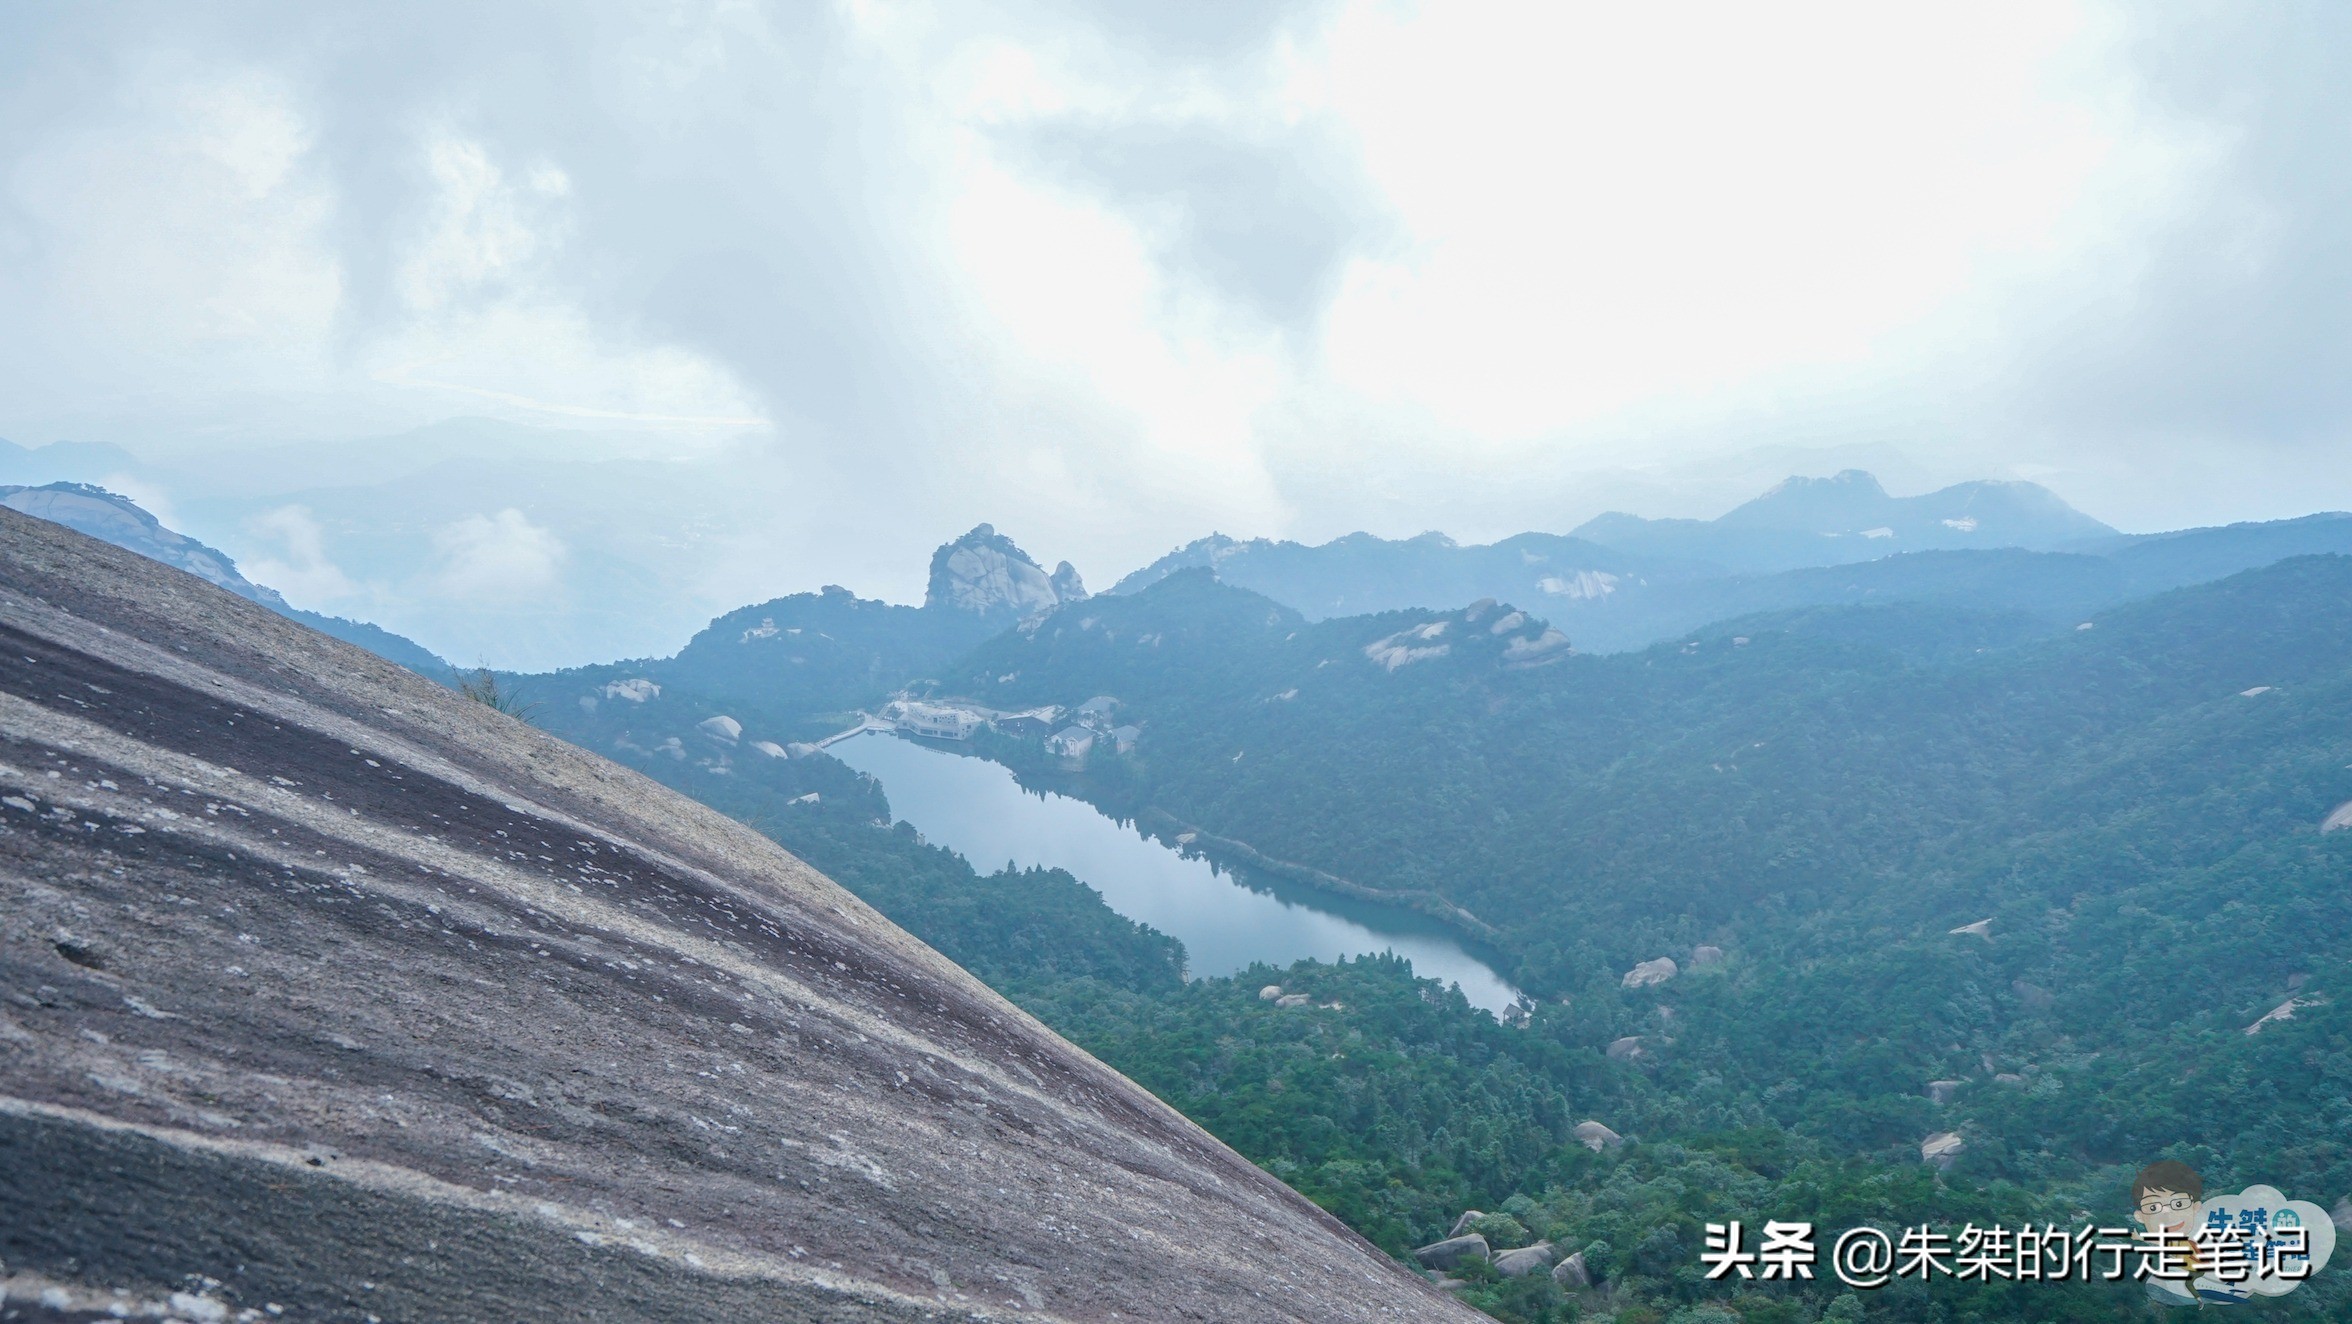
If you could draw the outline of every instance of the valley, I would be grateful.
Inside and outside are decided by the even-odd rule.
[[[2080,1221],[2150,1153],[2183,1154],[2214,1179],[2352,1194],[2341,1005],[2352,871],[2352,737],[2336,716],[2352,698],[2352,521],[2318,517],[2277,526],[2192,531],[2090,551],[1943,550],[1686,584],[1683,611],[1744,610],[1638,648],[1589,652],[1541,610],[1494,598],[1349,615],[1310,611],[1227,580],[1233,556],[1089,596],[1067,565],[1051,575],[986,526],[937,552],[925,605],[894,607],[831,588],[730,612],[673,657],[491,678],[502,706],[752,826],[1407,1264],[1475,1212],[1494,1257],[1430,1271],[1461,1299],[1501,1319],[1537,1324],[1598,1312],[1654,1321],[1713,1295],[1691,1259],[1706,1221]],[[1870,1319],[2010,1319],[2026,1306],[2014,1283],[1872,1297]],[[2097,1283],[2030,1292],[2035,1319],[2114,1319],[2132,1300]],[[1835,1293],[1795,1286],[1734,1296],[1743,1319],[1807,1321],[1838,1305]],[[1366,575],[1396,584],[1394,557],[1456,554],[1396,543]]]

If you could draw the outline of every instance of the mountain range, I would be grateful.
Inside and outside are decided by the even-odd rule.
[[[1825,479],[1793,478],[1715,520],[1656,520],[1618,514],[1600,516],[1565,535],[1527,533],[1491,544],[1463,546],[1439,533],[1393,541],[1358,532],[1318,546],[1261,539],[1242,542],[1216,535],[1196,541],[1119,580],[1110,592],[1130,594],[1185,567],[1210,567],[1221,581],[1250,589],[1315,619],[1415,608],[1441,609],[1488,597],[1519,604],[1559,625],[1583,652],[1639,649],[1710,623],[1760,611],[1819,605],[1933,601],[1980,610],[2024,612],[2052,629],[2070,625],[2083,614],[2166,588],[2211,579],[2297,554],[2352,551],[2352,516],[2337,514],[2145,536],[2125,536],[2075,511],[2046,489],[2027,483],[1969,482],[1915,497],[1891,498],[1868,473],[1850,471]]]
[[[1901,526],[1933,539],[1960,508],[2018,547],[1927,547],[1859,561],[1770,568],[1778,547],[1886,545],[1827,525],[1893,517],[1874,483],[1786,484],[1730,529],[1628,526],[1643,549],[1543,534],[1467,549],[1436,538],[1229,545],[1096,597],[984,525],[938,550],[922,607],[868,601],[837,587],[727,613],[673,656],[499,679],[542,727],[762,831],[1397,1257],[1464,1229],[1577,1273],[1512,1278],[1486,1260],[1444,1269],[1448,1292],[1515,1324],[1614,1310],[1619,1318],[1855,1319],[1826,1283],[1730,1297],[1690,1268],[1708,1222],[2082,1222],[2128,1206],[2132,1173],[2154,1156],[2189,1162],[2214,1190],[2264,1181],[2352,1214],[2352,1157],[2337,1140],[2352,1091],[2343,1045],[2352,979],[2352,750],[2339,715],[2352,699],[2352,518],[2338,515],[2138,537],[2093,531],[2008,485],[1909,509]],[[1112,697],[1133,738],[1074,767],[1027,727],[981,728],[962,748],[1173,842],[1216,843],[1417,907],[1476,936],[1533,1002],[1501,1021],[1382,959],[1185,980],[1182,946],[1113,912],[1083,880],[1055,870],[980,871],[894,819],[883,789],[813,747],[895,691],[992,714]],[[1872,1297],[1869,1318],[1958,1321],[2147,1319],[2133,1285],[1984,1283]],[[1335,610],[1383,580],[1433,602]],[[1582,598],[1542,587],[1572,569],[1621,580]],[[2352,1306],[2333,1275],[2298,1298],[2324,1316]],[[1309,994],[1310,1015],[1258,996],[1267,985]],[[1614,621],[1622,647],[1589,642]]]

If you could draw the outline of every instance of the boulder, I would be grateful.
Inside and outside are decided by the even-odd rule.
[[[1277,984],[1271,984],[1261,988],[1258,995],[1261,1000],[1273,1001],[1283,996],[1283,991],[1281,986]]]
[[[1552,1270],[1552,1279],[1563,1290],[1574,1291],[1589,1290],[1593,1285],[1592,1276],[1586,1262],[1584,1253],[1580,1251],[1559,1262]]]
[[[1955,1079],[1946,1079],[1927,1082],[1926,1093],[1932,1102],[1939,1105],[1949,1102],[1963,1085],[1963,1081]]]
[[[1624,988],[1639,988],[1661,984],[1675,977],[1679,972],[1679,966],[1670,958],[1663,957],[1639,963],[1624,975],[1621,982]]]
[[[2352,1233],[2352,1195],[2347,1195],[2339,1200],[2330,1212],[2330,1219],[2341,1232]]]
[[[1576,1140],[1595,1152],[1620,1146],[1624,1143],[1621,1135],[1609,1127],[1593,1119],[1577,1123],[1572,1132]]]
[[[1958,1132],[1940,1132],[1932,1135],[1923,1141],[1920,1148],[1923,1161],[1934,1165],[1940,1170],[1947,1169],[1965,1151],[1965,1140]]]
[[[697,724],[697,729],[707,736],[732,744],[740,739],[743,729],[739,721],[729,716],[722,715],[705,719]]]
[[[1495,1255],[1493,1262],[1497,1271],[1507,1277],[1516,1278],[1549,1270],[1553,1262],[1553,1245],[1546,1240],[1526,1247],[1503,1251]]]
[[[1692,965],[1694,969],[1703,968],[1721,963],[1725,958],[1725,953],[1720,947],[1709,945],[1702,945],[1695,948],[1692,955]]]
[[[2026,1006],[2037,1010],[2047,1008],[2053,1002],[2053,996],[2046,990],[2030,982],[2020,979],[2012,981],[2012,991]]]
[[[1283,1008],[1290,1008],[1308,1005],[1312,1000],[1311,996],[1306,994],[1286,994],[1275,999],[1275,1006]]]
[[[1451,1238],[1460,1237],[1468,1233],[1478,1220],[1484,1217],[1483,1211],[1472,1209],[1464,1212],[1456,1221],[1447,1235]]]
[[[1441,1270],[1448,1269],[1473,1260],[1484,1261],[1491,1259],[1491,1252],[1485,1238],[1474,1233],[1446,1239],[1412,1251],[1414,1259],[1424,1267]]]
[[[2021,1086],[2025,1084],[2026,1079],[2023,1075],[2015,1073],[1997,1073],[1993,1078],[1996,1083],[2011,1086]]]
[[[1637,1059],[1645,1055],[1642,1036],[1626,1036],[1613,1041],[1607,1047],[1606,1054],[1611,1060],[1626,1061]]]

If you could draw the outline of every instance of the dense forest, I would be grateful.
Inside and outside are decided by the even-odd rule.
[[[2030,617],[1931,605],[1809,609],[1730,622],[1639,654],[1595,658],[1536,648],[1543,626],[1502,604],[1314,622],[1200,572],[1179,572],[1138,595],[1081,602],[988,642],[937,685],[1005,706],[1114,694],[1146,734],[1134,751],[1063,773],[1031,742],[986,746],[1029,777],[1130,816],[1153,811],[1372,887],[1444,897],[1490,925],[1538,1004],[1524,1025],[1499,1021],[1381,958],[1185,982],[1179,945],[1114,915],[1081,881],[1051,870],[982,874],[891,818],[878,786],[828,758],[666,757],[615,714],[550,703],[545,721],[621,756],[762,829],[1396,1254],[1441,1237],[1471,1208],[1496,1246],[1543,1240],[1585,1254],[1605,1293],[1468,1269],[1468,1299],[1504,1319],[1759,1320],[2129,1319],[2147,1307],[2109,1285],[1893,1287],[1842,1302],[1835,1281],[1732,1292],[1699,1276],[1704,1222],[1806,1217],[1824,1225],[2119,1220],[2137,1166],[2160,1156],[2187,1159],[2216,1191],[2264,1181],[2327,1206],[2352,1189],[2352,1057],[2340,995],[2352,982],[2352,837],[2320,826],[2352,793],[2352,560],[2316,556],[2134,603],[2054,633]],[[2352,1306],[2333,1273],[2268,1311]],[[1946,1131],[1965,1142],[1947,1169],[1922,1163],[1921,1138]],[[1624,973],[1660,956],[1680,963],[1673,979],[1629,989]],[[1597,1120],[1629,1142],[1594,1152],[1573,1135]],[[1265,983],[1311,994],[1309,1006],[1279,1009],[1256,995]],[[688,715],[723,701],[674,695]]]

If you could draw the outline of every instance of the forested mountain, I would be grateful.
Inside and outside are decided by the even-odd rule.
[[[1193,567],[1138,592],[1064,603],[906,680],[1001,709],[1114,695],[1142,739],[1071,774],[1034,743],[983,734],[978,747],[1030,779],[1172,832],[1186,824],[1375,889],[1465,908],[1539,1003],[1523,1026],[1502,1023],[1378,960],[1182,982],[1180,947],[1115,915],[1078,879],[1050,871],[983,873],[895,825],[877,787],[828,759],[759,752],[753,712],[769,699],[779,732],[816,689],[762,686],[769,670],[716,666],[640,701],[610,696],[593,713],[556,688],[541,720],[754,823],[1396,1253],[1440,1236],[1464,1207],[1500,1210],[1492,1234],[1583,1247],[1629,1322],[1726,1294],[1694,1272],[1700,1222],[1715,1219],[2079,1221],[2120,1209],[2131,1170],[2157,1155],[2188,1159],[2216,1190],[2262,1181],[2330,1203],[2352,1190],[2352,1063],[2342,999],[2352,983],[2352,833],[2325,830],[2352,796],[2352,557],[2304,555],[2214,582],[2133,598],[2148,585],[2338,538],[2343,521],[2326,519],[2113,542],[2098,553],[1935,553],[1794,573],[1897,586],[1857,602],[1751,611],[1638,653],[1586,656],[1541,615],[1499,602],[1318,620]],[[2131,1319],[2131,1293],[1992,1287],[1871,1297],[1870,1319]],[[1470,1300],[1509,1320],[1565,1319],[1573,1292],[1471,1274]],[[1832,1303],[1822,1290],[1736,1297],[1743,1320],[1812,1320]],[[705,633],[719,657],[742,657],[765,606]],[[1281,1011],[1255,997],[1260,982],[1310,991],[1323,1011]],[[1635,1143],[1590,1151],[1573,1128],[1597,1120]],[[2326,1310],[2345,1305],[2331,1279],[2296,1298]],[[1959,1138],[1940,1166],[1921,1162],[1929,1135]],[[1989,588],[2004,577],[2043,589],[2002,602]],[[1656,983],[1625,976],[1664,957],[1677,966]]]
[[[1752,620],[1639,654],[1510,666],[1482,623],[1519,616],[1501,607],[1305,623],[1197,572],[991,642],[957,678],[972,690],[1021,702],[1109,692],[1146,731],[1135,753],[1060,783],[1124,814],[1153,811],[1374,887],[1444,895],[1505,934],[1524,986],[1567,1001],[1588,1049],[1638,1036],[1640,1069],[1669,1088],[1682,1120],[1762,1121],[1890,1162],[1934,1128],[1960,1131],[1979,1170],[2043,1189],[2184,1144],[2208,1169],[2336,1195],[2352,1189],[2352,1071],[2341,1052],[2352,900],[2352,834],[2325,830],[2352,794],[2352,558],[2308,557],[2118,608],[2057,637],[2000,646],[2000,621],[1962,620],[1992,644],[1918,649],[1919,610],[1841,609]],[[1687,965],[1701,946],[1728,952],[1728,972],[1623,989],[1620,975],[1661,956]],[[2246,1030],[2292,997],[2305,999],[2292,1019]],[[1928,1081],[1950,1081],[1951,1103],[1931,1103]],[[1399,639],[1430,650],[1394,666]]]
[[[927,676],[1027,615],[1086,598],[1077,572],[1065,561],[1050,576],[1008,539],[985,524],[934,551],[925,603],[919,608],[860,598],[838,585],[740,608],[711,621],[674,657],[601,664],[515,680],[544,703],[564,706],[566,730],[607,754],[635,743],[651,747],[707,718],[723,716],[773,743],[814,739],[855,720],[854,709],[878,702],[894,689]],[[666,694],[658,717],[648,724],[646,705]]]

